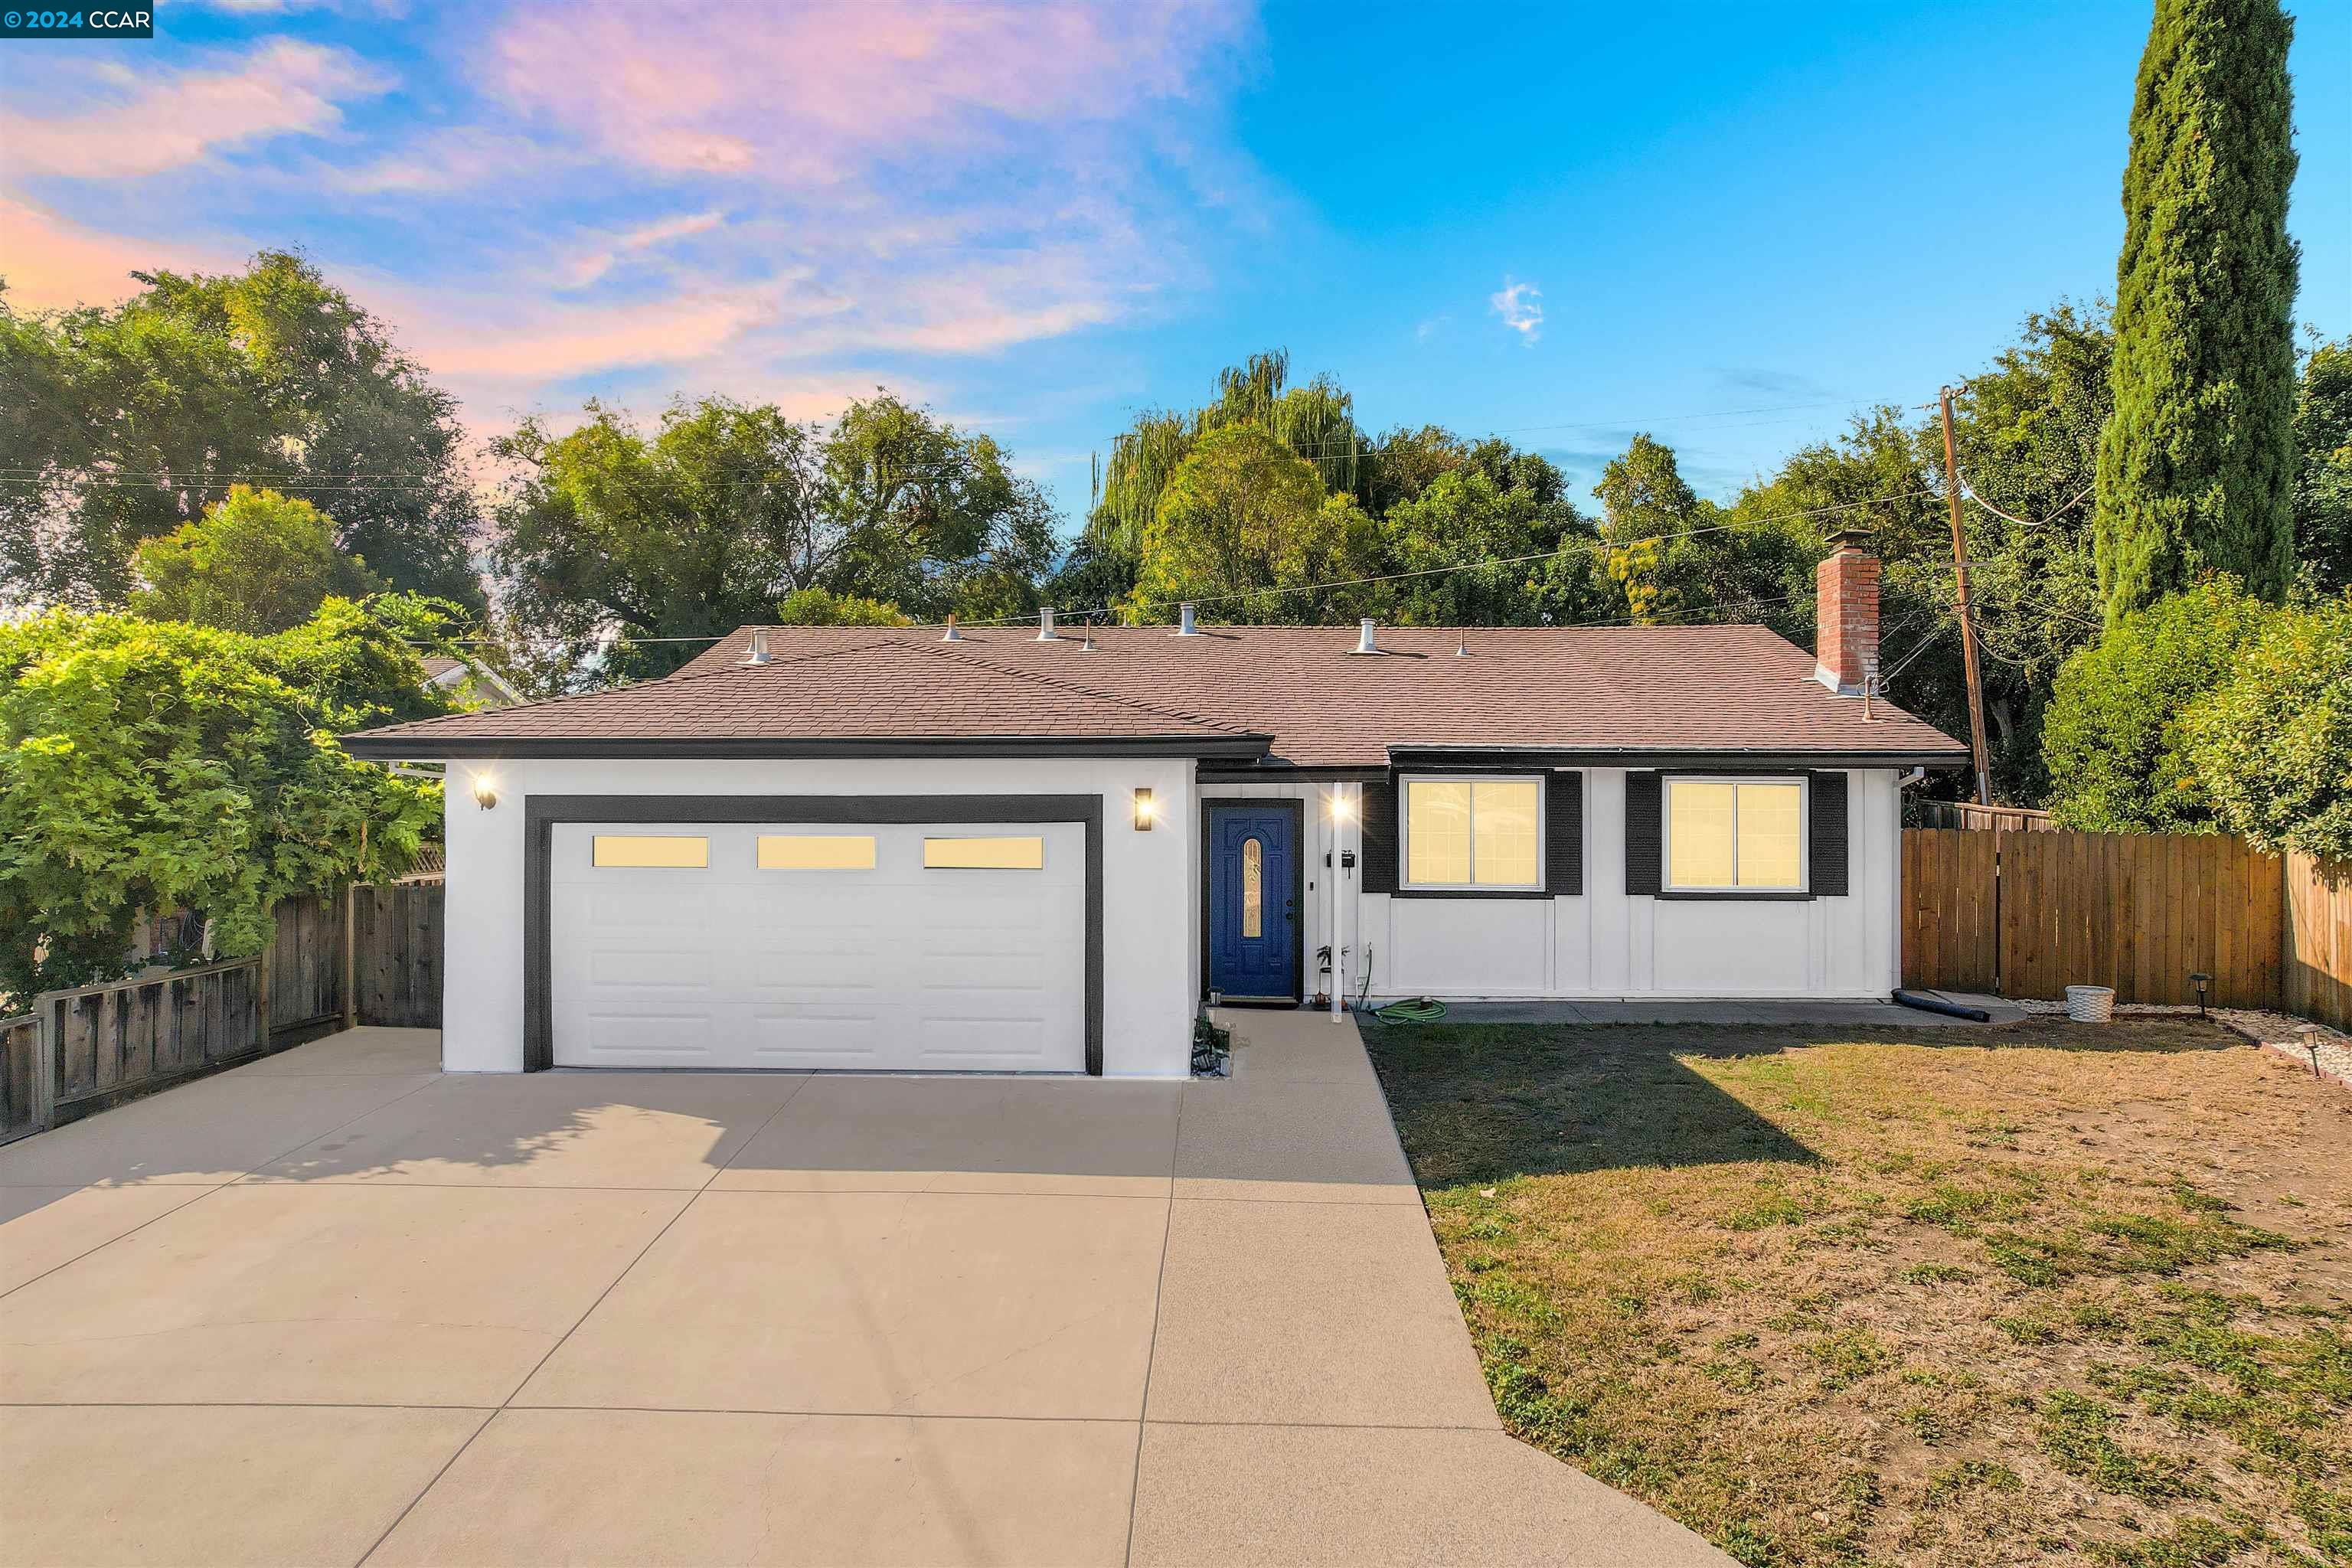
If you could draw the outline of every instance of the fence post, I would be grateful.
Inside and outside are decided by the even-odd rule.
[[[34,1009],[38,1018],[36,1038],[35,1078],[33,1100],[34,1128],[43,1131],[54,1126],[60,1049],[59,1030],[53,1021],[63,1004],[47,995],[36,997]]]
[[[271,1037],[271,999],[270,977],[276,943],[275,930],[275,910],[273,907],[271,934],[261,951],[256,966],[256,1019],[255,1044],[257,1049],[267,1050]]]
[[[342,991],[342,1028],[347,1031],[357,1027],[358,1013],[356,949],[356,900],[357,881],[347,882],[343,899],[341,987]]]

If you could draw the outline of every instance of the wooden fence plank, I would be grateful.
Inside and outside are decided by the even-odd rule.
[[[2352,1027],[2352,862],[2336,862],[2296,852],[2289,856],[2283,868],[2281,897],[2282,989],[2287,1009],[2342,1028]]]

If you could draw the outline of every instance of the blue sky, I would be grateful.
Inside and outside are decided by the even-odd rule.
[[[591,395],[651,415],[672,395],[719,391],[816,416],[881,384],[1001,437],[1074,515],[1085,506],[1088,461],[1138,407],[1200,402],[1219,366],[1275,345],[1350,388],[1364,421],[1502,433],[1556,457],[1582,488],[1638,428],[1675,443],[1699,488],[1720,495],[1871,402],[1920,403],[2005,343],[2026,311],[2111,289],[2128,108],[2146,5],[1496,6],[850,3],[751,9],[609,0],[559,5],[160,0],[155,44],[0,44],[0,268],[20,307],[119,298],[132,267],[227,268],[258,247],[299,246],[383,318],[490,436],[528,409],[563,422]],[[2301,166],[2291,222],[2305,248],[2301,318],[2332,337],[2352,331],[2352,6],[2305,5],[2294,58]]]

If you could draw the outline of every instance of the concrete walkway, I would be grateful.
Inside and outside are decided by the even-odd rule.
[[[0,1149],[0,1563],[1725,1563],[1690,1532],[1501,1433],[1376,1082],[1354,1028],[1297,1014],[1249,1014],[1235,1080],[1186,1084],[970,1078],[574,1073],[445,1078],[432,1033],[365,1029],[332,1038]]]

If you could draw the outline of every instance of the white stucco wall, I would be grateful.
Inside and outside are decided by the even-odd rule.
[[[1100,794],[1104,802],[1104,1068],[1106,1076],[1181,1076],[1189,1071],[1191,1024],[1199,993],[1198,808],[1190,759],[773,761],[543,760],[450,764],[443,1049],[449,1071],[521,1071],[524,1042],[524,802],[531,794],[847,795]],[[1152,788],[1160,819],[1150,833],[1132,826],[1132,790]],[[484,772],[494,778],[499,804],[486,812],[470,799],[471,780]]]
[[[1342,872],[1349,996],[1361,985],[1365,944],[1370,943],[1370,994],[1375,1001],[1422,994],[1464,999],[1785,996],[1882,998],[1899,983],[1900,802],[1895,769],[1849,771],[1849,894],[1801,901],[1679,900],[1626,894],[1624,873],[1624,769],[1585,768],[1584,893],[1551,899],[1410,899],[1358,893],[1353,872]],[[1212,782],[1202,790],[1205,799],[1296,798],[1307,800],[1307,910],[1304,927],[1310,991],[1314,984],[1313,953],[1329,924],[1328,900],[1321,887],[1333,825],[1324,803],[1330,784],[1228,784]],[[1351,822],[1342,827],[1344,845],[1355,848],[1359,836]]]

